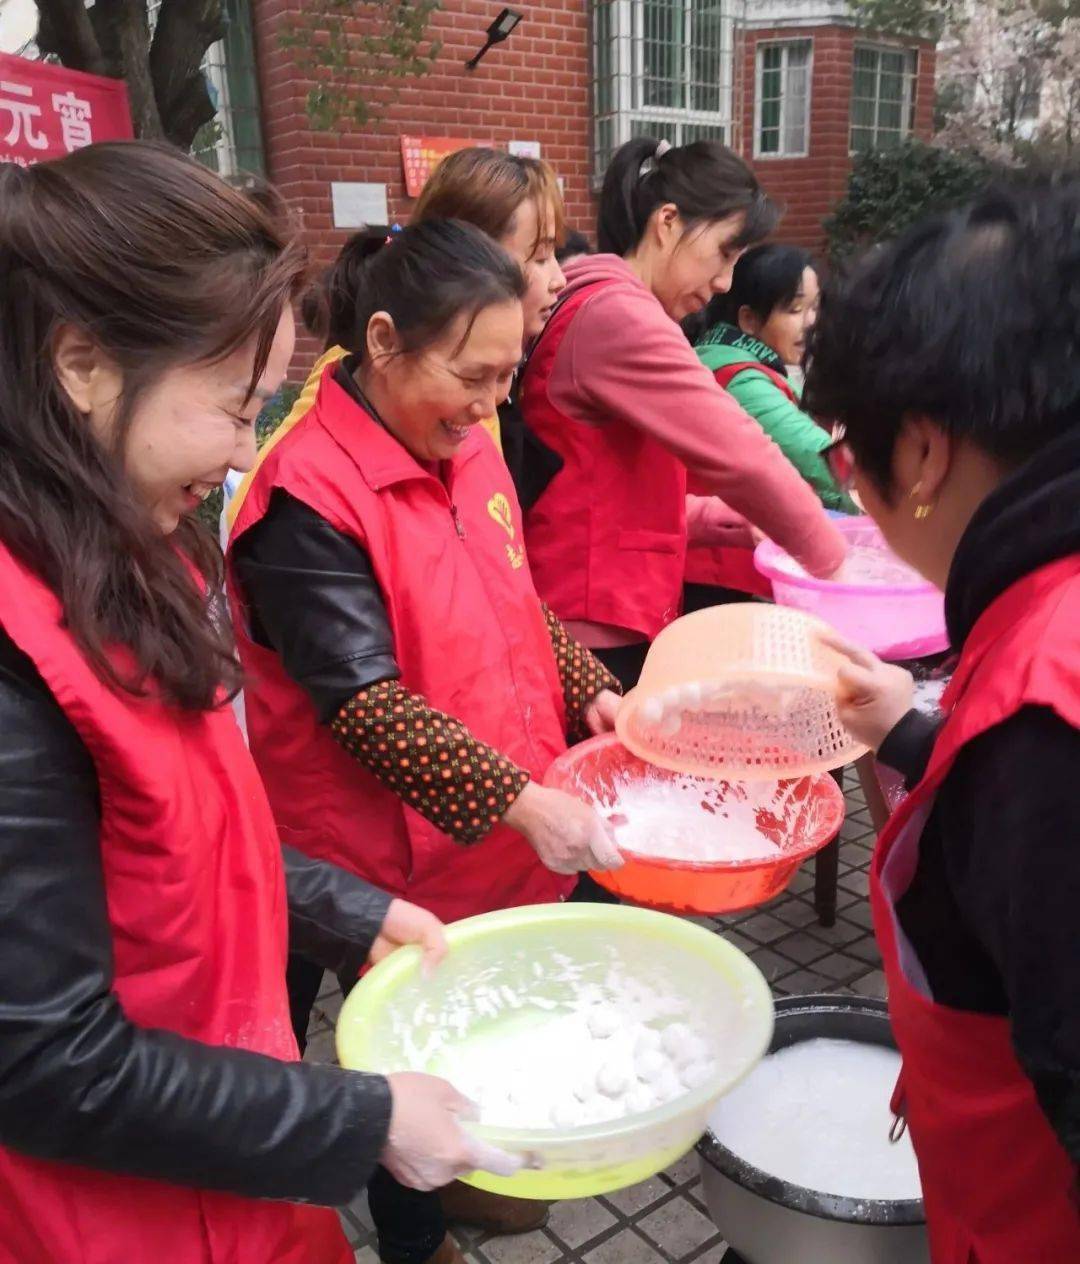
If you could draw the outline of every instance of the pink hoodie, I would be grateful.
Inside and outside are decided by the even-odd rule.
[[[840,565],[846,552],[843,538],[824,513],[817,496],[764,431],[718,384],[658,301],[622,258],[604,253],[569,263],[565,296],[603,277],[618,282],[601,287],[581,305],[558,348],[549,385],[552,404],[583,423],[602,424],[616,418],[642,429],[675,454],[724,505],[703,497],[688,497],[688,529],[691,539],[729,543],[741,533],[735,511],[783,547],[813,575],[828,576]]]

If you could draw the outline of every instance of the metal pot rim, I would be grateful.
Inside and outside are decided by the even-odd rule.
[[[781,1206],[823,1219],[876,1226],[918,1225],[926,1223],[922,1200],[880,1200],[843,1197],[805,1188],[780,1179],[747,1162],[723,1145],[710,1131],[706,1131],[696,1147],[700,1157],[722,1175],[744,1189]],[[888,1022],[887,1004],[879,999],[845,995],[819,994],[778,999],[775,1004],[776,1024],[770,1052],[778,1047],[777,1036],[782,1037],[785,1018],[803,1014],[820,1014],[832,1012],[857,1013],[880,1019],[889,1037],[887,1043],[895,1048]]]

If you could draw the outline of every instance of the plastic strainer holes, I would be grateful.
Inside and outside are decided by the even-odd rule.
[[[821,643],[820,632],[828,625],[799,611],[760,604],[715,607],[680,619],[663,631],[651,647],[638,687],[629,694],[618,717],[617,730],[623,744],[641,758],[665,768],[714,777],[761,778],[800,776],[841,767],[863,753],[842,727],[835,705],[836,654]]]

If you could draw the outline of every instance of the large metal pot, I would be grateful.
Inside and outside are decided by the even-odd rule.
[[[704,1192],[710,1214],[732,1248],[724,1264],[733,1264],[740,1258],[747,1264],[930,1264],[922,1200],[867,1200],[831,1196],[785,1182],[746,1163],[707,1132],[698,1147]],[[776,1003],[775,1028],[770,1053],[801,1041],[820,1037],[851,1040],[895,1048],[885,1002],[857,997],[821,995],[783,999]]]

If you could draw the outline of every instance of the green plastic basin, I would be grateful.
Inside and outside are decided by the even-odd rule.
[[[773,1028],[773,998],[760,972],[743,953],[714,933],[670,915],[633,907],[582,903],[528,906],[469,918],[449,927],[450,954],[430,979],[422,978],[418,948],[401,949],[369,972],[351,992],[342,1009],[335,1034],[340,1063],[347,1068],[384,1073],[409,1070],[440,1074],[440,1062],[455,1041],[478,1042],[507,1022],[521,1022],[522,1009],[491,1002],[502,986],[551,1008],[545,1014],[570,1009],[577,993],[574,979],[603,987],[613,964],[625,975],[687,1001],[685,1016],[707,1041],[716,1067],[706,1082],[665,1105],[611,1122],[560,1129],[515,1129],[470,1123],[473,1133],[508,1151],[528,1156],[530,1166],[509,1179],[478,1172],[467,1178],[475,1186],[498,1193],[549,1200],[592,1196],[641,1182],[674,1162],[697,1143],[714,1103],[752,1068],[768,1048]]]

